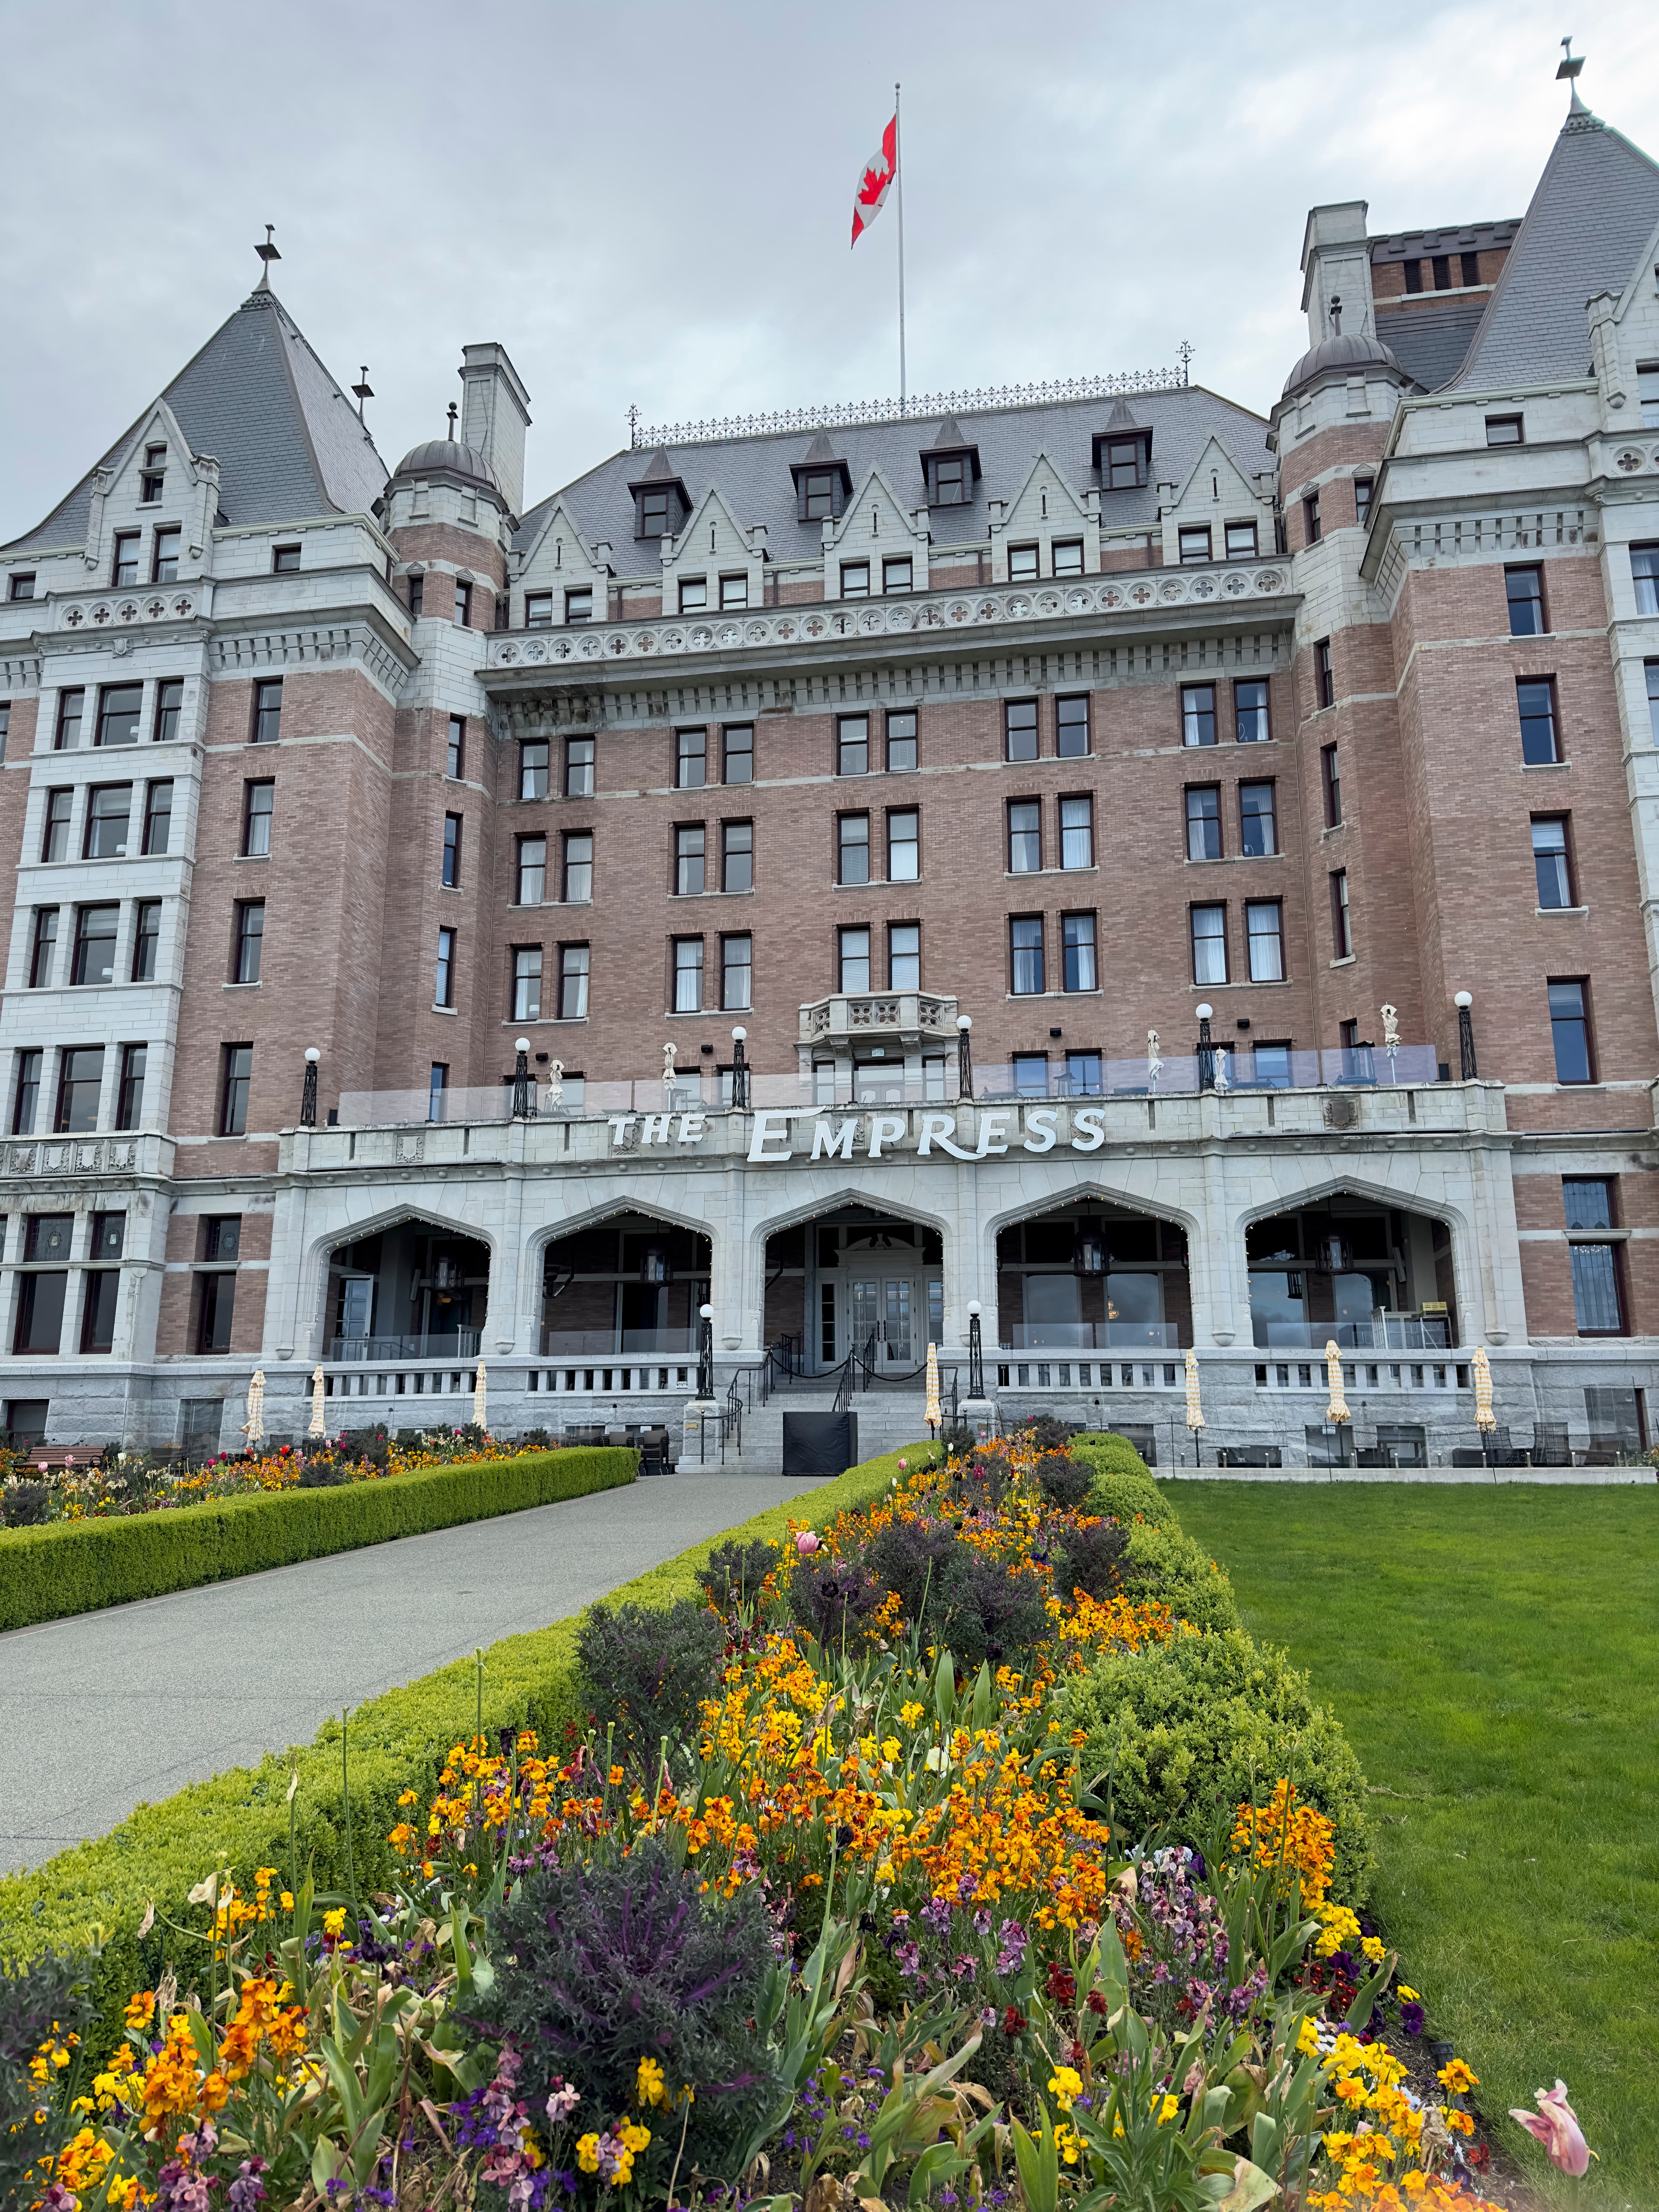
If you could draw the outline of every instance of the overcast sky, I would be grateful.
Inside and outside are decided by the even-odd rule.
[[[1659,157],[1659,9],[1651,3],[1358,5],[1166,0],[1164,5],[935,0],[306,0],[15,5],[5,10],[8,189],[0,200],[5,325],[0,542],[39,520],[252,289],[265,222],[276,224],[279,295],[342,383],[369,364],[371,427],[388,466],[418,440],[442,433],[463,343],[502,341],[532,395],[526,495],[537,498],[625,443],[630,402],[649,422],[890,394],[897,389],[895,203],[849,252],[851,191],[902,85],[910,390],[925,392],[1167,364],[1188,339],[1194,379],[1265,410],[1304,343],[1297,258],[1310,204],[1365,197],[1373,230],[1521,216],[1567,103],[1553,72],[1564,30],[1589,55],[1580,91],[1595,111]]]

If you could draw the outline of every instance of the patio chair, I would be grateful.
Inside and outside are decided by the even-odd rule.
[[[1564,1421],[1534,1421],[1531,1462],[1534,1467],[1567,1468],[1572,1464],[1568,1424]]]

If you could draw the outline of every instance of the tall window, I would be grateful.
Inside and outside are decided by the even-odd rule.
[[[161,902],[158,899],[137,902],[135,911],[135,933],[131,980],[135,981],[152,981],[155,978],[161,916]]]
[[[744,609],[748,604],[748,576],[744,574],[722,574],[719,580],[720,610],[725,611]]]
[[[163,493],[167,451],[165,443],[148,445],[146,448],[144,469],[141,477],[141,501],[147,504],[160,501]]]
[[[87,1133],[97,1127],[105,1051],[101,1046],[66,1048],[61,1054],[55,1127],[59,1133]]]
[[[1323,640],[1316,643],[1314,649],[1314,667],[1317,707],[1322,709],[1333,706],[1334,702],[1334,670],[1330,640]]]
[[[1059,803],[1060,836],[1060,865],[1063,870],[1091,869],[1094,863],[1092,799],[1085,794],[1061,798]]]
[[[11,1126],[13,1134],[27,1135],[35,1133],[43,1058],[41,1048],[31,1048],[17,1053],[15,1081]]]
[[[921,926],[916,923],[896,923],[890,926],[888,935],[888,988],[895,992],[915,991],[921,988]]]
[[[705,890],[706,867],[706,831],[703,824],[678,826],[674,832],[675,868],[674,890],[677,896],[699,895]]]
[[[1068,1051],[1066,1054],[1066,1084],[1067,1093],[1072,1096],[1100,1096],[1103,1091],[1103,1058],[1097,1051]]]
[[[165,854],[168,851],[174,782],[169,779],[151,782],[147,787],[142,851],[146,855]]]
[[[451,780],[460,780],[464,777],[466,726],[465,717],[451,714],[447,722],[447,775]]]
[[[932,504],[969,504],[972,499],[973,458],[969,453],[942,455],[930,461]]]
[[[1603,1243],[1576,1242],[1571,1248],[1577,1326],[1581,1334],[1622,1334],[1625,1322],[1616,1244],[1611,1241]],[[1613,1228],[1613,1182],[1607,1178],[1568,1177],[1562,1180],[1565,1223],[1570,1233]]]
[[[83,857],[93,860],[123,856],[127,851],[133,787],[130,784],[91,787],[83,842]]]
[[[520,746],[520,800],[524,801],[544,799],[549,795],[550,747],[547,740],[526,740]]]
[[[60,1348],[64,1309],[68,1282],[67,1270],[43,1270],[24,1273],[19,1279],[18,1306],[13,1346],[15,1352],[43,1355],[56,1354]]]
[[[888,772],[914,772],[918,767],[918,718],[915,710],[893,710],[887,713],[885,724],[886,763]]]
[[[869,860],[869,816],[865,813],[838,816],[837,819],[837,882],[844,885],[866,884],[870,879]]]
[[[238,902],[235,911],[235,930],[233,981],[238,984],[257,984],[260,980],[265,908],[264,901]]]
[[[1013,995],[1040,995],[1045,991],[1043,933],[1043,923],[1041,916],[1011,917],[1010,927],[1011,988]]]
[[[72,985],[94,986],[110,983],[113,980],[116,942],[119,910],[118,904],[100,904],[77,908],[71,979]]]
[[[1190,684],[1182,686],[1182,738],[1184,746],[1194,747],[1212,745],[1217,742],[1217,726],[1215,686],[1209,684]]]
[[[803,471],[798,481],[799,519],[806,521],[832,519],[838,514],[841,479],[838,469]]]
[[[1008,828],[1008,869],[1011,873],[1037,872],[1042,868],[1040,802],[1035,800],[1010,801],[1007,811]]]
[[[1186,793],[1187,856],[1189,860],[1211,860],[1221,858],[1223,851],[1218,786],[1188,787]]]
[[[1659,660],[1649,660],[1644,665],[1646,691],[1649,704],[1650,728],[1654,743],[1659,746]]]
[[[1504,574],[1510,633],[1512,636],[1531,636],[1546,633],[1543,594],[1543,573],[1540,565],[1507,568]]]
[[[1206,526],[1181,527],[1178,532],[1178,546],[1179,560],[1182,566],[1207,563],[1212,559],[1212,539],[1210,528]]]
[[[1550,980],[1547,988],[1557,1083],[1582,1084],[1594,1081],[1587,986],[1585,978]]]
[[[1353,485],[1357,525],[1362,528],[1368,526],[1375,483],[1374,478],[1361,476],[1354,477]]]
[[[56,907],[34,908],[32,936],[29,985],[33,988],[46,988],[52,983],[60,910]]]
[[[745,1011],[751,1007],[752,939],[747,933],[723,936],[720,939],[721,976],[721,1005],[723,1011]]]
[[[545,900],[547,842],[544,836],[518,837],[515,903],[523,906],[540,905]]]
[[[1649,428],[1659,428],[1659,362],[1638,365],[1638,396],[1643,425]]]
[[[566,944],[560,947],[560,1019],[571,1020],[586,1018],[590,969],[590,947],[586,944]]]
[[[700,727],[678,730],[676,734],[676,782],[678,788],[700,788],[705,786],[707,779],[707,729]]]
[[[1009,547],[1007,556],[1009,580],[1013,583],[1033,582],[1039,577],[1039,547],[1034,544]]]
[[[43,830],[41,857],[43,862],[58,861],[69,857],[69,840],[74,798],[73,789],[60,787],[48,792]]]
[[[1329,877],[1334,957],[1343,958],[1351,955],[1353,950],[1347,871],[1333,871]]]
[[[591,902],[592,892],[593,854],[594,845],[593,834],[589,831],[574,831],[565,834],[563,843],[562,894],[565,902]]]
[[[681,578],[678,586],[678,606],[681,615],[706,611],[708,603],[707,578]]]
[[[452,927],[441,927],[437,933],[437,950],[434,979],[434,1006],[447,1010],[453,1006],[454,969],[457,932]]]
[[[141,532],[134,531],[115,532],[111,579],[112,586],[136,586],[139,580]]]
[[[1316,491],[1303,499],[1305,543],[1310,545],[1318,542],[1322,534],[1320,500],[1319,495]]]
[[[1056,579],[1079,576],[1084,573],[1084,549],[1082,539],[1056,540],[1051,545],[1051,573]]]
[[[147,1045],[130,1043],[123,1047],[117,1100],[116,1125],[117,1130],[131,1130],[142,1126],[147,1063]]]
[[[1269,688],[1266,680],[1237,681],[1234,685],[1236,739],[1239,743],[1266,742],[1271,738],[1269,717]]]
[[[268,743],[276,741],[280,734],[283,690],[282,679],[261,679],[254,684],[252,742]]]
[[[234,1271],[204,1273],[199,1278],[196,1352],[202,1355],[228,1353],[231,1347],[236,1277]]]
[[[841,718],[837,724],[836,773],[840,775],[862,775],[868,772],[869,738],[868,717],[861,715]]]
[[[1631,562],[1638,614],[1659,614],[1659,544],[1632,545],[1631,551]]]
[[[406,579],[409,610],[412,618],[420,618],[423,612],[423,593],[424,578],[422,573],[410,573]]]
[[[512,949],[512,1018],[516,1021],[535,1021],[540,1018],[543,952],[540,945],[521,946]]]
[[[843,562],[841,565],[841,595],[842,599],[866,598],[870,595],[870,564],[866,560]]]
[[[441,862],[441,884],[447,887],[459,887],[460,869],[463,818],[459,814],[447,812],[445,816]]]
[[[753,889],[753,823],[747,820],[727,820],[721,824],[721,889],[727,893],[746,892]]]
[[[428,1102],[428,1119],[429,1122],[439,1122],[444,1119],[445,1095],[448,1087],[449,1063],[431,1063],[429,1068]]]
[[[1010,762],[1035,761],[1038,756],[1037,702],[1031,701],[1008,702],[1005,708],[1006,757]]]
[[[1060,697],[1056,702],[1056,753],[1059,757],[1085,757],[1090,751],[1089,702],[1086,695]]]
[[[837,936],[837,989],[842,994],[867,993],[871,987],[871,933],[867,927],[855,927],[840,928]]]
[[[159,585],[173,584],[178,581],[181,532],[179,526],[157,527],[154,534],[151,573],[151,582]]]
[[[1517,702],[1522,743],[1522,762],[1530,764],[1547,764],[1560,759],[1553,678],[1537,679],[1523,679],[1517,682]]]
[[[1132,489],[1146,484],[1145,446],[1141,438],[1109,441],[1104,448],[1103,482],[1107,489]]]
[[[1540,908],[1568,908],[1575,904],[1569,860],[1566,817],[1533,817],[1530,825],[1536,878],[1538,902]]]
[[[565,596],[565,621],[567,624],[578,624],[591,622],[593,613],[593,591],[591,586],[566,588]]]
[[[673,984],[672,1011],[677,1013],[702,1012],[704,948],[702,937],[674,939],[672,946]]]
[[[890,882],[909,882],[920,879],[919,810],[890,811],[887,817],[887,878]]]
[[[1045,1053],[1017,1053],[1012,1056],[1012,1067],[1015,1096],[1024,1098],[1040,1098],[1048,1096],[1048,1059]]]
[[[74,687],[60,692],[54,742],[54,750],[71,750],[78,747],[84,710],[85,693],[83,687]]]
[[[595,787],[595,739],[591,737],[573,737],[566,739],[564,792],[567,798],[592,797]]]
[[[1275,809],[1275,785],[1271,781],[1243,782],[1239,787],[1241,821],[1241,852],[1247,856],[1259,857],[1273,855],[1278,851]]]
[[[1340,826],[1343,819],[1339,754],[1337,745],[1332,743],[1321,749],[1321,762],[1326,827]]]
[[[1277,981],[1284,979],[1284,969],[1281,902],[1276,900],[1247,902],[1245,908],[1249,974],[1251,981]]]
[[[454,586],[453,610],[453,623],[459,627],[470,627],[471,619],[472,584],[469,581],[457,578]]]
[[[1191,952],[1194,982],[1199,986],[1224,984],[1227,981],[1225,906],[1218,904],[1194,905],[1190,910]]]
[[[141,684],[106,686],[100,693],[95,744],[100,747],[122,746],[137,744],[143,694]]]
[[[910,556],[884,557],[882,563],[882,590],[884,595],[907,594],[913,589],[913,562]]]
[[[236,1136],[244,1135],[246,1130],[253,1048],[251,1042],[224,1045],[222,1049],[219,1134]]]
[[[1258,533],[1256,522],[1227,523],[1224,535],[1225,557],[1229,562],[1256,559],[1258,552]]]
[[[724,747],[723,780],[726,785],[750,783],[754,778],[754,731],[752,724],[726,726],[723,733]]]
[[[1073,914],[1062,917],[1063,988],[1066,992],[1091,992],[1097,988],[1096,916],[1092,914]]]
[[[245,782],[241,851],[248,857],[269,857],[271,848],[271,831],[274,802],[274,782],[267,780]]]

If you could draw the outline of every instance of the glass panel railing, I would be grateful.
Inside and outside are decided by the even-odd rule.
[[[1399,1316],[1382,1316],[1366,1322],[1312,1322],[1269,1319],[1258,1316],[1253,1321],[1254,1342],[1257,1348],[1322,1352],[1327,1343],[1334,1340],[1340,1350],[1419,1352],[1444,1352],[1453,1342],[1446,1319]]]
[[[696,1331],[693,1328],[559,1329],[544,1327],[540,1334],[541,1356],[556,1359],[630,1355],[683,1358],[696,1351]]]
[[[327,1355],[331,1361],[343,1363],[477,1358],[480,1345],[480,1331],[471,1328],[428,1334],[414,1334],[334,1338]]]
[[[1166,1322],[1036,1322],[1010,1324],[1003,1330],[1000,1350],[1134,1350],[1148,1348],[1170,1350],[1182,1348],[1179,1325]]]

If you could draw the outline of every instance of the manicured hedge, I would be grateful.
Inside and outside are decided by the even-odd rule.
[[[435,1468],[327,1487],[223,1499],[151,1513],[0,1531],[0,1632],[146,1598],[603,1491],[633,1480],[637,1461],[632,1451],[617,1448],[573,1448],[496,1461]]]

